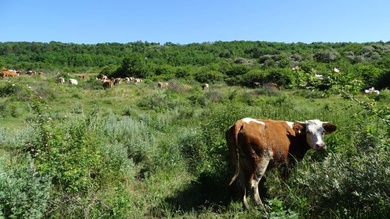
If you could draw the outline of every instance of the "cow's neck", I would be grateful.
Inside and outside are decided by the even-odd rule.
[[[307,152],[310,148],[306,141],[306,136],[302,135],[298,135],[291,139],[291,144],[289,150],[289,163],[291,163],[293,164],[297,162],[302,160]]]

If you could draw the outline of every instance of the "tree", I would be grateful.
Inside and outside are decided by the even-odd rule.
[[[340,56],[340,54],[335,50],[333,49],[329,49],[331,50],[321,50],[317,52],[314,53],[314,59],[318,62],[329,63],[337,60]]]
[[[140,54],[131,54],[133,55],[127,57],[123,59],[122,64],[113,75],[113,76],[124,77],[130,76],[144,78],[148,77],[147,64],[144,57]]]

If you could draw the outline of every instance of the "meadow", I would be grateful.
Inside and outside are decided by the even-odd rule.
[[[389,119],[390,91],[385,89],[378,95],[352,94],[338,90],[323,91],[299,89],[250,88],[239,86],[228,86],[224,83],[211,83],[209,90],[202,90],[199,82],[194,81],[184,82],[172,80],[176,85],[166,89],[158,89],[156,81],[146,80],[137,85],[124,83],[105,90],[96,79],[97,73],[90,73],[76,86],[57,83],[57,77],[54,72],[39,76],[24,75],[0,80],[0,218],[262,218],[385,218],[390,216],[390,144]],[[228,186],[234,171],[229,162],[229,156],[224,135],[227,128],[242,117],[264,118],[293,121],[301,121],[315,118],[336,124],[338,128],[336,132],[326,137],[327,152],[310,152],[292,171],[291,177],[285,182],[280,179],[277,170],[271,170],[266,175],[266,210],[255,208],[244,211],[233,187]]]

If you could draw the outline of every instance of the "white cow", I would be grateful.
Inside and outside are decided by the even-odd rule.
[[[75,79],[69,79],[69,83],[72,85],[78,85],[78,81]]]
[[[368,89],[365,89],[365,93],[368,94],[375,94],[379,95],[380,93],[380,91],[375,89],[376,88],[372,87]]]

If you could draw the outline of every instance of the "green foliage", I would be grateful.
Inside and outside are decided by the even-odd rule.
[[[368,218],[385,217],[390,215],[390,207],[388,198],[390,194],[388,189],[389,181],[389,174],[386,168],[389,164],[387,157],[390,155],[386,152],[379,153],[376,151],[367,152],[367,151],[358,156],[346,158],[336,154],[331,154],[322,162],[311,165],[307,165],[305,169],[299,169],[298,174],[291,183],[294,189],[295,194],[289,196],[291,197],[297,196],[306,197],[306,202],[311,203],[309,208],[305,210],[307,212],[300,212],[301,215],[316,215],[320,218],[338,217],[347,218]],[[295,203],[291,200],[286,200],[286,203]],[[316,174],[313,174],[314,170]]]
[[[288,209],[285,209],[283,201],[276,199],[278,198],[273,198],[275,199],[269,200],[268,205],[270,209],[269,210],[268,218],[281,218],[285,219],[289,218],[294,219],[298,219],[300,215],[295,212]]]
[[[22,161],[23,165],[20,165],[16,168],[12,166],[7,167],[6,165],[0,163],[2,167],[0,169],[0,217],[11,218],[43,218],[43,217],[48,209],[50,198],[50,193],[51,187],[50,178],[39,173],[34,166],[33,161],[28,157],[24,157],[25,162]]]
[[[290,69],[273,69],[275,70],[271,70],[265,78],[265,81],[268,82],[273,82],[278,84],[279,86],[288,87],[292,85],[295,85],[295,77],[293,73]]]
[[[105,190],[120,183],[127,178],[125,175],[131,173],[131,169],[124,171],[124,167],[128,168],[130,163],[128,162],[125,150],[120,150],[109,147],[107,141],[102,138],[102,128],[99,121],[92,115],[83,120],[75,121],[70,120],[66,117],[51,117],[44,113],[42,106],[37,105],[35,108],[38,116],[31,121],[35,131],[31,140],[26,142],[23,151],[29,151],[34,158],[33,162],[37,173],[42,176],[50,178],[51,185],[50,192],[51,195],[46,207],[48,212],[52,212],[52,217],[59,216],[76,217],[96,214],[101,215],[115,211],[119,214],[125,213],[126,210],[119,208],[117,201],[124,202],[128,202],[128,194],[124,191],[125,187],[116,187],[118,193],[108,195],[105,197],[100,197],[100,192]],[[104,207],[99,206],[103,204]]]
[[[135,55],[129,56],[123,59],[122,64],[116,71],[112,76],[115,77],[124,77],[128,76],[144,78],[148,76],[148,70],[145,59],[141,54],[137,54]]]
[[[314,53],[314,59],[319,62],[328,63],[336,61],[340,56],[340,55],[336,50],[332,49],[330,50],[320,50]]]
[[[32,98],[33,92],[31,88],[26,86],[26,87],[13,83],[6,83],[5,85],[0,87],[0,97],[10,97],[14,100],[21,101],[25,101],[31,98]]]
[[[200,72],[195,74],[194,79],[198,81],[198,82],[205,83],[213,83],[221,81],[223,81],[224,75],[220,72],[211,70],[211,71]]]
[[[377,81],[375,82],[377,83],[375,83],[378,88],[389,88],[390,86],[390,69],[386,69],[388,70],[382,72],[379,76]]]
[[[255,86],[254,83],[257,82],[261,83],[266,81],[265,77],[266,78],[267,73],[263,71],[256,69],[254,69],[249,71],[246,74],[242,75],[242,84],[249,87],[253,87]]]
[[[186,105],[188,103],[184,102],[181,102],[177,94],[168,90],[169,91],[157,93],[142,100],[138,103],[138,106],[143,109],[148,110],[154,110],[157,112],[167,111],[167,110],[180,108],[182,105]]]

